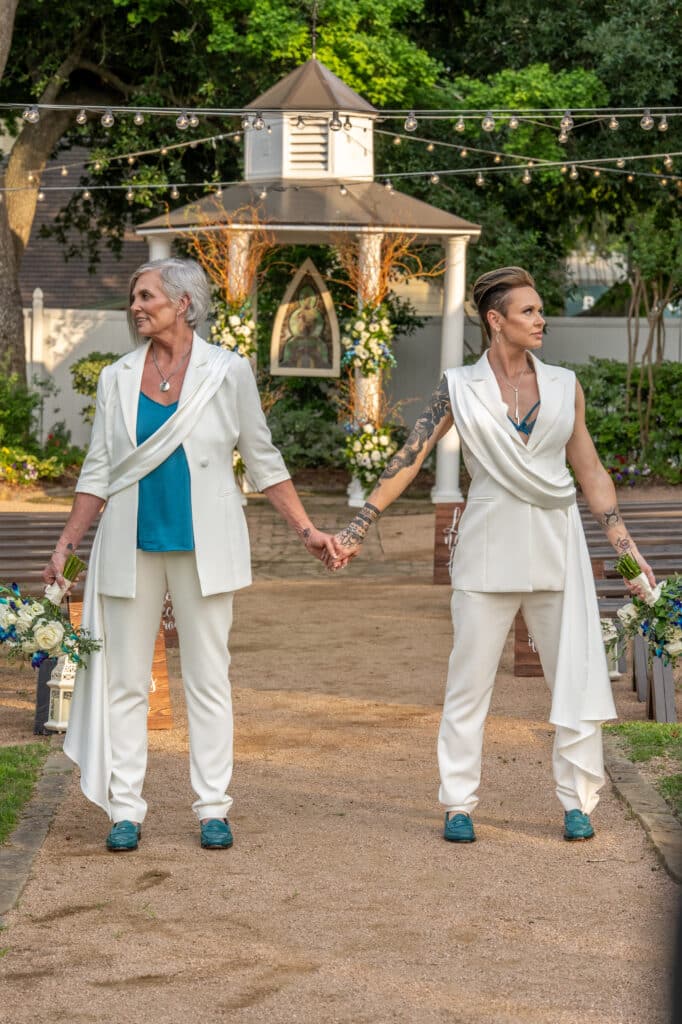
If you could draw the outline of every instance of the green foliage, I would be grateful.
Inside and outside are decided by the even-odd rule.
[[[6,841],[17,823],[20,813],[30,797],[50,748],[48,743],[35,743],[22,746],[10,746],[0,747],[0,845]]]
[[[627,365],[614,360],[591,358],[589,363],[570,365],[576,373],[585,393],[587,427],[594,441],[602,461],[618,482],[634,482],[636,478],[650,474],[672,484],[682,483],[682,406],[678,398],[682,391],[682,363],[665,362],[653,368],[655,391],[651,429],[647,446],[643,450],[640,444],[639,423],[636,411],[636,378],[631,383],[631,413],[626,415],[625,388]],[[627,473],[627,466],[635,466],[640,472]]]
[[[659,780],[657,787],[660,793],[672,807],[678,818],[682,817],[682,773],[678,773]]]
[[[338,467],[343,465],[343,450],[345,435],[337,420],[333,397],[335,385],[329,385],[312,378],[288,379],[285,396],[275,404],[268,417],[268,423],[271,430],[274,443],[280,450],[290,471],[306,467],[327,466]]]
[[[120,358],[120,354],[93,352],[73,363],[70,369],[72,377],[72,384],[75,391],[92,399],[82,410],[81,414],[85,422],[89,423],[93,420],[95,409],[95,399],[98,381],[102,370]]]
[[[634,762],[647,762],[653,757],[667,756],[682,762],[682,726],[678,723],[663,723],[644,721],[630,721],[604,727],[606,731],[616,735],[624,741],[628,752],[628,757]]]
[[[34,415],[41,402],[40,396],[29,390],[17,373],[9,374],[0,373],[0,444],[9,445],[19,445],[33,450],[37,444],[34,434]]]

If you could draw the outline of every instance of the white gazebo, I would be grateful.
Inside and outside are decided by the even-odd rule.
[[[480,227],[374,180],[373,128],[379,112],[313,57],[249,104],[249,127],[245,129],[245,181],[223,188],[219,203],[215,194],[142,224],[136,230],[146,238],[152,260],[170,255],[174,238],[200,230],[226,230],[232,235],[230,274],[240,275],[240,261],[248,251],[250,233],[256,229],[249,211],[257,208],[259,219],[278,244],[333,244],[335,239],[346,233],[358,238],[361,264],[371,293],[372,275],[376,273],[382,238],[387,233],[409,233],[425,243],[442,245],[445,257],[441,353],[441,370],[462,363],[467,243],[480,237]],[[459,485],[459,440],[454,428],[438,444],[434,503],[462,501]],[[351,492],[351,504],[361,503],[361,494]],[[370,379],[358,382],[370,388]]]

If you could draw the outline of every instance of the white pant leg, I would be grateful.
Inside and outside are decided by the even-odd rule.
[[[454,645],[450,658],[443,711],[438,740],[438,759],[441,782],[438,798],[447,811],[473,812],[478,803],[477,791],[480,781],[484,724],[490,703],[495,678],[502,651],[521,598],[519,593],[485,593],[454,590],[451,604],[454,632]]]
[[[563,604],[563,592],[546,592],[525,593],[522,603],[524,618],[538,650],[545,678],[549,687],[553,692],[559,643],[561,616]],[[601,787],[592,776],[588,776],[561,755],[559,749],[562,739],[563,727],[557,726],[555,732],[552,764],[558,798],[565,811],[577,809],[587,813],[596,803],[596,790]],[[602,758],[602,732],[597,729],[588,742],[594,744],[594,757],[589,759],[591,763],[600,763]],[[589,806],[584,802],[587,798]]]
[[[166,589],[164,553],[137,551],[136,597],[131,599],[102,596],[104,627],[107,643],[106,647],[112,763],[110,790],[111,817],[114,822],[126,819],[142,823],[146,814],[147,804],[141,797],[147,762],[147,728],[151,671],[155,641],[159,626],[163,599]]]
[[[166,554],[166,570],[178,632],[183,681],[188,715],[190,752],[190,775],[192,787],[198,798],[192,806],[198,818],[225,818],[232,804],[232,799],[227,793],[233,769],[233,722],[230,685],[228,673],[230,660],[228,642],[232,618],[233,593],[229,592],[203,597],[201,593],[194,552],[170,552]]]

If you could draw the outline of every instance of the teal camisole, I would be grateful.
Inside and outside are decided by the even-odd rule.
[[[163,463],[139,481],[137,533],[137,548],[150,551],[189,551],[194,549],[191,502],[190,473],[184,449],[180,445]],[[177,409],[177,402],[166,407],[140,392],[136,429],[137,445],[142,444],[164,424]]]

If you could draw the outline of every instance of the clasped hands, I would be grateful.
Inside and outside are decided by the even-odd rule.
[[[335,572],[344,568],[359,552],[361,545],[351,534],[348,527],[334,535],[313,528],[304,531],[303,541],[306,548],[311,554],[322,562],[330,572]]]

